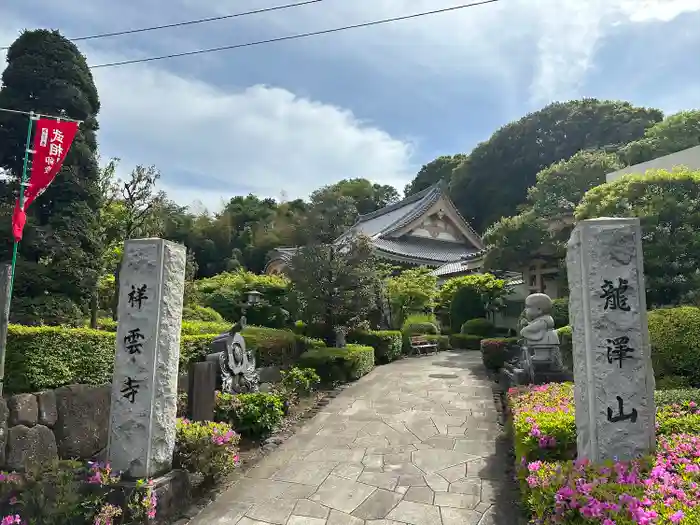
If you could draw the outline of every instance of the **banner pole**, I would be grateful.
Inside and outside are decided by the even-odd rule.
[[[34,118],[34,112],[29,112],[29,121],[27,131],[26,143],[24,156],[23,167],[21,178],[19,194],[19,204],[21,210],[24,206],[25,189],[27,181],[27,174],[29,161],[29,157],[31,145],[31,140]],[[9,290],[9,301],[11,301],[15,276],[15,272],[18,253],[18,247],[19,243],[16,240],[13,245],[13,252],[11,264],[11,270]],[[8,306],[8,313],[9,311],[9,304]]]

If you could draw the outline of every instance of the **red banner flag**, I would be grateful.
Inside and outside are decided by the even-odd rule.
[[[53,119],[41,118],[36,121],[34,133],[32,165],[30,177],[24,195],[23,206],[19,206],[19,199],[13,214],[12,230],[16,242],[21,241],[23,228],[26,221],[25,210],[36,198],[44,192],[54,179],[60,170],[78,129],[78,123],[69,121],[58,121]]]

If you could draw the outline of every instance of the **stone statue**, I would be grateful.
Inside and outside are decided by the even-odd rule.
[[[527,349],[533,364],[550,364],[556,368],[561,370],[561,356],[559,350],[559,339],[558,334],[554,328],[554,321],[551,314],[552,308],[552,299],[544,293],[536,293],[528,296],[525,301],[525,318],[528,324],[521,329],[520,334],[524,340],[523,347]]]
[[[245,316],[228,331],[220,335],[212,341],[211,348],[215,352],[207,356],[207,360],[218,360],[221,374],[221,390],[228,393],[242,393],[257,392],[259,387],[259,375],[256,369],[256,361],[254,351],[246,346],[244,339],[240,332],[246,325]]]

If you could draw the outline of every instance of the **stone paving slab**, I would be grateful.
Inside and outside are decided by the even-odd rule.
[[[509,458],[494,405],[491,384],[486,375],[478,352],[445,352],[438,355],[407,359],[376,368],[372,373],[345,389],[289,440],[267,456],[192,520],[189,525],[514,525],[519,522],[514,484],[507,476]],[[454,378],[437,378],[430,375],[454,375]]]

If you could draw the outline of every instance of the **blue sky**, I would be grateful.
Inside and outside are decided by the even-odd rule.
[[[155,164],[162,172],[162,187],[181,204],[199,202],[212,211],[234,195],[252,192],[262,196],[302,198],[317,187],[348,177],[363,177],[402,188],[424,163],[440,155],[469,151],[503,125],[550,102],[586,96],[621,99],[671,112],[700,107],[700,64],[695,57],[700,38],[700,0],[503,0],[493,4],[407,21],[295,41],[145,64],[93,70],[102,101],[99,141],[102,158],[120,157],[124,172],[139,164]],[[277,12],[182,28],[77,43],[92,64],[226,45],[374,20],[457,5],[460,0],[324,0],[319,3]],[[0,21],[0,44],[10,43],[23,28],[49,27],[73,37],[237,12],[287,3],[292,0],[205,0],[81,1],[5,0]]]

